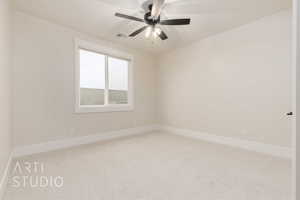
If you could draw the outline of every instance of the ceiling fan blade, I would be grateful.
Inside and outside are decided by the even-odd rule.
[[[159,37],[162,39],[160,40],[164,40],[168,39],[168,38],[164,31],[160,31],[162,32],[159,34]]]
[[[115,16],[127,19],[141,22],[144,22],[144,20],[136,17],[123,14],[119,13],[115,13]]]
[[[130,37],[134,37],[145,30],[148,26],[145,26],[135,31],[128,36]]]
[[[160,24],[163,25],[186,25],[190,24],[190,19],[171,19],[167,20],[164,20],[160,21]]]
[[[165,1],[166,0],[153,0],[153,4],[151,12],[151,16],[153,19],[157,19],[158,18],[160,14]]]

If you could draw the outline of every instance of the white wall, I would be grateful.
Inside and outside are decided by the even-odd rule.
[[[94,39],[84,34],[79,33],[65,27],[55,24],[22,13],[16,12],[14,21],[15,27],[15,35],[14,46],[15,50],[14,77],[14,141],[16,146],[40,143],[59,139],[94,134],[114,130],[149,125],[155,123],[157,118],[156,113],[156,70],[152,57],[136,51],[116,46],[107,42],[101,41],[96,42],[102,45],[118,48],[130,52],[134,57],[134,70],[135,108],[133,112],[96,113],[82,114],[74,114],[74,107],[75,96],[74,89],[74,46],[73,41],[74,37],[91,41],[95,41]]]
[[[281,12],[235,29],[207,38],[189,46],[176,50],[161,58],[158,72],[155,58],[144,53],[122,47],[115,47],[131,52],[135,57],[135,112],[129,112],[80,114],[74,114],[74,56],[73,41],[74,37],[95,41],[94,38],[59,25],[19,12],[15,12],[15,35],[14,46],[15,50],[14,79],[14,137],[15,145],[27,145],[65,138],[87,135],[107,131],[153,124],[159,122],[166,125],[207,132],[213,134],[238,138],[283,146],[291,146],[291,128],[290,119],[284,114],[291,110],[291,43],[291,10]],[[159,86],[159,108],[156,107],[157,94],[155,86]],[[115,46],[108,42],[96,41],[107,46]]]
[[[293,159],[293,191],[294,199],[292,200],[296,200],[300,199],[300,117],[297,116],[300,111],[300,2],[297,0],[293,0],[293,55],[294,79],[295,83],[294,94],[295,99],[294,100],[294,108],[296,111],[296,115],[294,120],[295,126],[293,138],[293,148],[294,152]]]
[[[12,135],[11,126],[12,128],[11,111],[12,106],[11,94],[12,85],[11,76],[12,69],[11,62],[11,5],[10,0],[0,0],[0,182],[1,182],[11,151],[11,141]],[[1,184],[0,186],[0,200],[1,198]]]
[[[161,123],[166,125],[209,133],[224,136],[233,137],[276,145],[291,146],[291,119],[284,115],[291,110],[291,10],[286,10],[232,30],[207,38],[189,46],[172,52],[161,58],[159,73]]]

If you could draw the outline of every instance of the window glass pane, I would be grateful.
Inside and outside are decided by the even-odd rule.
[[[85,50],[80,49],[80,105],[104,105],[104,99],[105,79],[105,56],[100,54]]]
[[[128,66],[129,64],[127,60],[118,59],[116,58],[108,57],[108,69],[109,89],[109,104],[128,104]]]

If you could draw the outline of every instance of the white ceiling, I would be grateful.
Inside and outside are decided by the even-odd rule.
[[[163,41],[146,39],[143,33],[135,38],[125,38],[115,37],[119,33],[123,33],[127,35],[144,25],[143,23],[125,20],[114,16],[115,12],[118,12],[143,18],[144,12],[142,5],[145,7],[145,0],[15,0],[16,9],[37,16],[68,26],[80,31],[96,35],[102,38],[135,48],[141,49],[155,53],[165,52],[176,47],[180,47],[191,43],[196,40],[248,23],[258,18],[269,15],[283,9],[290,8],[293,0],[166,0],[169,5],[165,7],[162,18],[172,18],[191,17],[191,25],[185,26],[165,26],[162,28],[167,34],[170,39]]]

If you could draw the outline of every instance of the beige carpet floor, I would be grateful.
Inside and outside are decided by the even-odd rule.
[[[175,135],[157,132],[143,135],[78,147],[70,149],[31,156],[14,161],[13,167],[5,200],[129,200],[291,200],[291,165],[290,161],[259,154],[225,146],[207,143]],[[51,177],[57,181],[57,177],[63,177],[63,186],[59,183],[49,186],[41,187],[40,180],[37,187],[32,187],[29,181],[33,177],[39,177],[45,176],[49,182]],[[37,170],[27,168],[36,163]],[[21,177],[29,176],[25,181]]]

